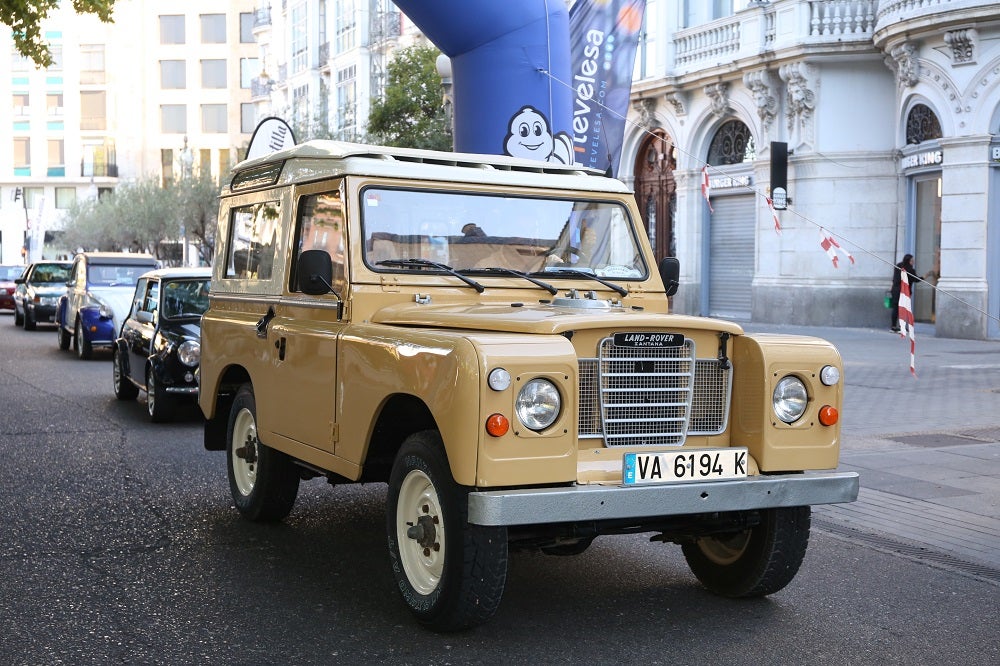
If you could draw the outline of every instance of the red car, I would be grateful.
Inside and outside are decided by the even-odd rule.
[[[0,310],[15,310],[15,304],[13,296],[16,286],[14,281],[23,273],[25,266],[21,265],[0,265]]]

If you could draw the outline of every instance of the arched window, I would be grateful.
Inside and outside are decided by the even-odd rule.
[[[906,144],[918,144],[928,140],[939,139],[943,136],[939,120],[933,110],[923,104],[915,104],[909,112],[906,125]]]
[[[673,172],[676,168],[676,151],[672,139],[660,128],[649,133],[637,152],[635,163],[635,193],[650,242],[658,259],[674,255],[673,219],[674,205],[676,198],[676,183]]]
[[[720,127],[713,138],[709,147],[708,158],[708,164],[715,166],[735,164],[754,161],[756,157],[755,144],[749,128],[742,122],[738,120],[729,120]]]

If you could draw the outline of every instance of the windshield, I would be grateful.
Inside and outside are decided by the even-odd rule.
[[[38,284],[64,283],[69,279],[70,271],[70,264],[37,264],[33,272],[31,278],[31,283]]]
[[[14,265],[8,266],[0,266],[0,280],[7,281],[13,281],[22,275],[21,274],[24,270],[24,266],[18,266]]]
[[[125,265],[99,264],[90,264],[88,268],[88,282],[95,286],[110,286],[135,285],[140,275],[155,267],[148,265],[133,264]]]
[[[569,268],[598,276],[616,278],[644,278],[647,270],[634,235],[627,208],[619,203],[564,199],[549,199],[449,192],[367,188],[362,195],[362,219],[367,264],[380,270],[407,271],[416,267],[378,263],[412,259],[432,261],[460,271],[481,268],[505,268],[531,273],[551,273],[545,278],[574,277],[570,271],[560,274],[558,270]]]
[[[190,317],[199,317],[207,310],[209,303],[209,279],[200,279],[198,280],[189,280],[165,282],[162,287],[162,307],[160,315],[168,319]]]

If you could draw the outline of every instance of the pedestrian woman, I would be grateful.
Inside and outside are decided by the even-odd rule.
[[[911,299],[912,297],[912,289],[917,277],[912,254],[905,254],[902,260],[896,264],[894,269],[891,288],[890,311],[892,317],[891,322],[891,330],[894,332],[899,332],[899,317],[898,308],[901,289],[901,277],[902,271],[906,271],[908,275],[908,281],[911,287]]]

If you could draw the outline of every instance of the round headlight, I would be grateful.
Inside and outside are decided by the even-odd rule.
[[[197,366],[200,360],[200,343],[193,340],[188,340],[181,343],[177,349],[177,356],[179,361],[185,365],[191,367]]]
[[[534,431],[540,431],[552,425],[558,417],[561,409],[561,402],[559,392],[556,386],[548,380],[539,378],[527,382],[520,390],[515,403],[515,410],[520,421],[528,428]]]
[[[774,412],[780,420],[786,423],[792,423],[799,419],[805,412],[808,400],[808,394],[805,386],[801,380],[794,376],[787,376],[778,382],[772,396]]]
[[[510,373],[505,368],[495,368],[488,374],[488,384],[491,389],[495,391],[503,391],[510,387],[511,381]]]
[[[837,384],[840,380],[840,371],[836,366],[827,365],[822,368],[820,375],[821,382],[827,386],[832,386]]]

